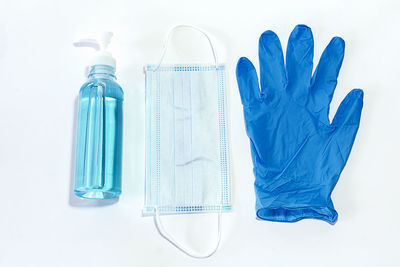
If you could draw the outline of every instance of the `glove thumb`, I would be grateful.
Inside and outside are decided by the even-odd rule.
[[[335,116],[332,123],[332,126],[336,127],[335,133],[338,147],[339,147],[341,156],[345,164],[348,157],[351,149],[359,126],[362,108],[363,108],[363,91],[360,89],[353,89],[345,98],[341,103]]]

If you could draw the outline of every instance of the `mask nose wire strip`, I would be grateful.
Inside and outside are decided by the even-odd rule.
[[[206,32],[199,28],[194,26],[188,25],[177,25],[170,29],[166,39],[163,46],[163,49],[161,57],[156,67],[153,71],[157,71],[162,63],[163,60],[167,51],[168,45],[170,41],[172,35],[174,31],[180,28],[186,28],[195,30],[199,32],[204,36],[206,37],[211,48],[216,67],[217,69],[218,67],[218,58],[213,44],[210,38]]]
[[[157,229],[160,235],[178,249],[187,255],[194,258],[201,259],[207,258],[213,255],[217,250],[219,246],[221,238],[221,233],[222,207],[221,205],[218,214],[218,235],[216,244],[215,244],[213,249],[208,253],[203,255],[201,255],[191,252],[176,241],[164,228],[160,218],[159,212],[157,206],[155,209],[154,222]]]

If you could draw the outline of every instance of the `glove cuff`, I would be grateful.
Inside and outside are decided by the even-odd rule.
[[[322,220],[332,224],[336,222],[338,215],[333,206],[333,205],[328,188],[306,188],[295,190],[286,190],[282,188],[277,188],[272,191],[266,189],[255,184],[256,196],[256,209],[257,217],[264,220],[283,222],[296,222],[303,219],[310,218]]]
[[[280,222],[296,222],[303,219],[310,218],[322,220],[332,224],[336,222],[338,214],[335,210],[328,207],[307,206],[303,207],[294,208],[286,207],[270,207],[257,209],[257,217],[261,219],[266,220]]]

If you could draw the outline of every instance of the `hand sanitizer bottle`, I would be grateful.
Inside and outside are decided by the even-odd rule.
[[[111,32],[105,32],[101,40],[86,39],[73,43],[77,47],[89,47],[94,48],[97,52],[91,63],[87,82],[81,88],[79,94],[79,102],[77,136],[76,160],[75,181],[74,192],[79,197],[91,199],[109,199],[118,197],[121,193],[122,157],[123,117],[123,103],[124,95],[123,91],[116,81],[115,70],[116,64],[115,60],[110,53],[106,50],[112,36]]]

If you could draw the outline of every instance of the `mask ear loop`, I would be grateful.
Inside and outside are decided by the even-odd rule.
[[[215,49],[211,40],[207,33],[205,32],[201,29],[197,27],[189,25],[177,25],[170,29],[166,39],[164,42],[162,54],[160,59],[156,67],[153,71],[157,71],[162,63],[166,54],[169,42],[174,31],[180,28],[186,28],[195,30],[199,32],[204,36],[206,37],[211,48],[213,55],[213,56],[215,63],[216,68],[218,68],[218,58]]]
[[[221,232],[222,210],[222,204],[218,212],[218,235],[216,244],[215,244],[213,249],[208,253],[203,255],[201,255],[191,252],[180,244],[165,230],[160,217],[159,212],[157,207],[155,207],[154,223],[160,235],[178,249],[187,255],[194,258],[200,259],[204,259],[209,257],[213,255],[217,250],[219,246],[221,238]]]

